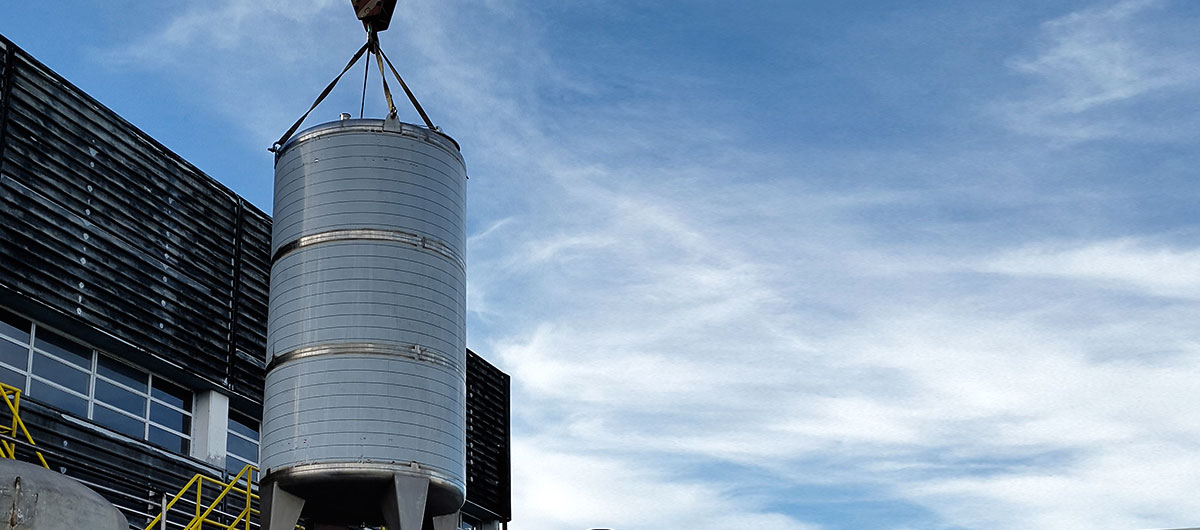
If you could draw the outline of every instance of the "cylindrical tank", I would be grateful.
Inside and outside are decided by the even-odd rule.
[[[456,512],[465,499],[465,167],[456,142],[439,132],[389,119],[349,119],[316,126],[294,136],[277,152],[267,344],[269,361],[265,387],[261,453],[263,481],[304,499],[304,512],[323,521],[371,522],[379,512],[379,500],[396,476],[429,480],[426,516]]]
[[[76,530],[85,528],[99,530],[129,530],[129,524],[121,512],[101,496],[75,479],[35,465],[0,457],[0,515],[3,519],[3,528],[16,528],[32,530]]]

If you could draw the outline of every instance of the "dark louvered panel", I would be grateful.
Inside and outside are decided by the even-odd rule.
[[[254,368],[264,351],[266,230],[267,216],[0,37],[3,48],[3,99],[0,103],[0,235],[0,282],[65,314],[203,378],[256,401],[260,399],[262,369]]]
[[[11,86],[11,69],[9,66],[13,61],[15,54],[17,48],[0,36],[0,150],[2,150],[5,143],[5,127],[9,96],[8,93]],[[0,169],[2,169],[4,159],[0,158]]]
[[[230,365],[230,379],[234,389],[259,399],[262,394],[265,369],[265,339],[270,268],[269,255],[271,220],[267,215],[243,201],[239,214],[234,300],[232,317],[233,345],[234,350]]]
[[[509,376],[468,349],[467,354],[467,506],[463,509],[469,513],[479,507],[489,513],[472,514],[488,520],[488,515],[504,521],[511,521],[510,417]]]

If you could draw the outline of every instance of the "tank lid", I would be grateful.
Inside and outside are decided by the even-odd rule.
[[[461,158],[460,147],[456,140],[444,133],[436,130],[431,130],[425,127],[392,119],[363,118],[357,119],[351,118],[328,122],[316,125],[295,134],[282,145],[276,154],[277,159],[293,145],[298,142],[325,135],[349,132],[362,132],[366,131],[384,133],[390,132],[421,139],[438,146],[450,153]]]

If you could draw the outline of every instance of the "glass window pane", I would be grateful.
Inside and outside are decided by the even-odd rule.
[[[237,475],[248,463],[231,456],[226,458],[226,471],[231,478]]]
[[[19,342],[28,344],[31,325],[30,321],[5,311],[0,311],[0,335],[4,335],[12,338]]]
[[[148,440],[154,444],[175,452],[186,454],[188,450],[187,439],[181,437],[173,433],[168,432],[151,425],[149,428],[149,433]]]
[[[119,413],[111,410],[101,405],[97,405],[93,407],[93,419],[98,423],[114,430],[138,439],[144,439],[144,422]]]
[[[99,355],[97,361],[97,371],[99,375],[102,375],[119,383],[140,391],[146,394],[149,377],[147,373],[125,364],[109,358],[103,355]]]
[[[96,379],[95,398],[98,402],[102,402],[140,417],[145,417],[146,398],[100,379]]]
[[[53,354],[84,369],[91,370],[91,352],[90,348],[48,330],[39,326],[36,335],[35,347],[42,350]]]
[[[246,417],[241,414],[231,410],[229,418],[229,430],[240,434],[256,441],[259,440],[258,423]]]
[[[230,435],[227,439],[227,452],[238,456],[252,462],[257,462],[258,458],[258,445],[239,437]]]
[[[186,411],[191,411],[191,405],[192,393],[183,388],[156,377],[153,381],[152,396],[166,403],[171,404]]]
[[[186,434],[190,432],[190,418],[182,413],[158,403],[151,402],[151,408],[150,419],[154,422]]]
[[[38,380],[32,380],[29,396],[42,403],[56,407],[80,417],[87,417],[87,404],[86,400],[80,397],[69,394]]]
[[[0,367],[0,382],[4,383],[22,390],[24,390],[25,382],[26,381],[24,373],[14,371],[8,368]]]
[[[26,369],[28,361],[28,345],[19,345],[0,338],[0,361],[23,371]]]
[[[58,384],[86,395],[88,391],[89,374],[69,365],[50,358],[40,353],[34,353],[32,373],[54,382]]]

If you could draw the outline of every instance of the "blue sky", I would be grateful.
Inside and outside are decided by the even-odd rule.
[[[513,375],[514,529],[826,529],[1168,528],[1200,525],[1200,415],[1194,410],[1200,382],[1200,229],[1197,223],[1200,111],[1200,3],[1178,0],[991,2],[544,2],[403,1],[382,43],[436,122],[462,144],[469,171],[469,345]],[[0,32],[205,171],[269,211],[272,170],[266,147],[299,115],[363,40],[347,2],[338,0],[162,2],[61,2],[53,15],[34,2],[14,2],[0,10]],[[350,75],[310,123],[358,109],[358,82]],[[367,113],[383,114],[382,96],[371,93]]]

